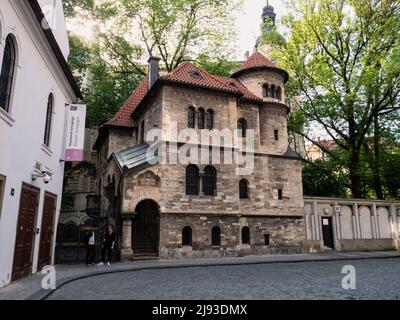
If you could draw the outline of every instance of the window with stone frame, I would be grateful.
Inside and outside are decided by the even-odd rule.
[[[198,109],[198,129],[204,129],[205,127],[205,110],[203,108],[199,108],[201,109]]]
[[[7,112],[10,112],[10,104],[12,89],[14,75],[15,71],[16,57],[16,49],[15,42],[12,35],[8,35],[5,42],[5,47],[3,57],[3,59],[0,76],[0,107]]]
[[[195,112],[196,114],[194,107],[189,107],[188,110],[188,128],[195,128]]]
[[[54,99],[53,94],[50,94],[48,97],[47,105],[46,118],[45,126],[44,139],[44,146],[45,144],[48,148],[50,146],[50,142],[52,123]]]
[[[275,141],[279,141],[279,131],[280,130],[276,129],[274,131],[274,137]]]
[[[203,191],[204,195],[209,196],[215,196],[216,194],[217,173],[217,172],[215,168],[211,166],[207,166],[204,170],[203,179]]]
[[[189,165],[186,169],[186,195],[199,195],[199,168],[195,165]]]
[[[239,183],[239,191],[240,199],[248,199],[249,197],[249,184],[247,180],[245,179],[241,179]]]
[[[210,110],[207,110],[207,129],[211,130],[214,129],[214,111],[212,109],[208,109]]]
[[[276,98],[280,100],[282,100],[282,91],[281,87],[278,87],[277,90]]]
[[[277,86],[273,85],[271,87],[271,98],[276,98],[276,87]]]
[[[262,94],[264,98],[268,97],[269,96],[268,92],[269,88],[268,89],[268,84],[264,84],[262,88]]]
[[[192,246],[192,228],[188,226],[187,226],[183,228],[182,233],[182,246]]]
[[[241,118],[242,119],[239,119],[237,124],[238,134],[239,137],[246,137],[247,125],[247,123],[245,119]]]
[[[283,200],[283,190],[282,189],[278,189],[278,200]]]
[[[243,227],[241,232],[242,238],[242,244],[250,244],[250,229],[246,226],[244,227]]]
[[[140,135],[139,144],[144,144],[145,140],[145,125],[144,121],[141,121],[140,128]]]
[[[219,227],[217,226],[216,226],[212,228],[212,246],[221,246],[221,231]]]

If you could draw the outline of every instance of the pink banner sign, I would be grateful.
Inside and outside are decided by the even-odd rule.
[[[78,162],[83,161],[84,149],[85,128],[86,114],[86,105],[70,105],[67,114],[67,133],[66,137],[65,158],[65,162]]]

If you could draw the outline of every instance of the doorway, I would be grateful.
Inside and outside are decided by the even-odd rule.
[[[334,250],[333,226],[332,228],[332,218],[330,217],[322,217],[322,224],[323,242],[325,247],[328,247]]]
[[[33,251],[35,234],[35,226],[37,214],[39,198],[39,190],[27,184],[22,184],[21,193],[20,205],[17,224],[13,265],[12,278],[13,281],[31,274],[32,270]]]
[[[51,265],[52,261],[52,249],[54,230],[55,215],[56,211],[57,198],[56,196],[46,192],[44,200],[42,222],[41,227],[40,246],[39,253],[38,270],[42,270],[43,267],[47,265]]]
[[[158,256],[159,247],[160,229],[160,220],[159,207],[157,203],[151,200],[144,200],[137,205],[136,210],[137,213],[134,220],[133,244],[134,254],[137,255],[154,255]]]

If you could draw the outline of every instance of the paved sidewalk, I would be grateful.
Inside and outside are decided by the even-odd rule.
[[[116,263],[109,266],[98,266],[86,267],[82,265],[56,265],[57,279],[57,288],[72,281],[98,274],[154,269],[183,268],[201,266],[223,266],[253,264],[284,263],[291,263],[321,261],[372,259],[400,258],[400,251],[385,251],[383,252],[337,252],[310,254],[280,255],[252,256],[229,258],[216,258],[198,259],[176,260],[150,260]],[[0,289],[0,300],[21,300],[30,299],[34,300],[41,299],[48,295],[49,291],[41,289],[42,274],[40,272],[32,276],[14,282],[4,288]]]

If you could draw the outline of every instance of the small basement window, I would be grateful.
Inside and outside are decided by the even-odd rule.
[[[266,245],[270,245],[270,235],[268,234],[264,234],[264,244]]]

